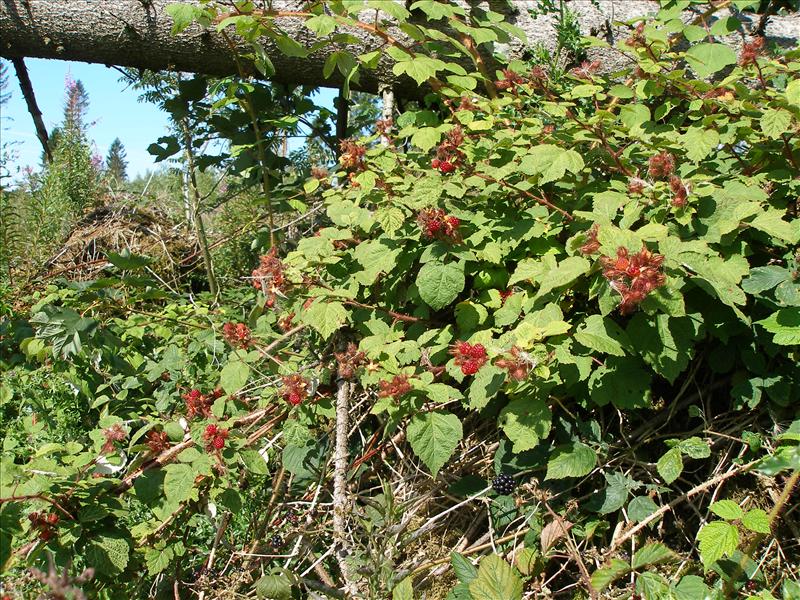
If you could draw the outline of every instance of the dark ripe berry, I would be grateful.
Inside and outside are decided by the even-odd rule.
[[[514,491],[516,484],[514,478],[510,475],[503,473],[501,473],[492,480],[492,487],[495,492],[500,495],[510,495]]]
[[[290,404],[295,405],[299,405],[302,401],[302,397],[296,392],[290,392],[287,397],[287,400]]]
[[[225,440],[222,436],[218,436],[213,439],[213,446],[218,450],[223,448],[225,444]]]
[[[454,172],[456,168],[454,164],[448,161],[442,161],[440,164],[439,169],[441,173],[446,174]]]
[[[208,436],[214,436],[217,432],[217,426],[213,424],[211,424],[207,426],[205,430],[205,434]]]
[[[270,538],[270,545],[274,548],[278,548],[282,547],[284,542],[282,537],[279,535],[275,535]]]
[[[752,580],[749,580],[745,585],[746,589],[751,592],[755,592],[758,586],[756,582]]]

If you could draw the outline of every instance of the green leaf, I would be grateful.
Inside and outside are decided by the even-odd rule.
[[[291,583],[287,577],[280,575],[274,574],[272,575],[264,575],[257,580],[254,585],[256,595],[259,600],[291,600],[292,596]]]
[[[756,218],[749,222],[750,226],[789,243],[794,244],[800,241],[800,220],[795,219],[792,223],[788,222],[783,219],[784,211],[773,209],[769,210],[756,216]]]
[[[736,53],[729,46],[719,43],[701,43],[693,46],[686,52],[686,60],[691,67],[700,78],[706,78],[730,65],[736,64],[737,60]]]
[[[651,376],[639,366],[636,361],[629,358],[621,358],[611,357],[605,360],[605,365],[598,368],[593,372],[589,380],[589,387],[591,399],[599,406],[604,406],[610,403],[619,408],[642,408],[650,406],[650,392]]]
[[[648,600],[668,600],[668,586],[666,580],[661,576],[652,572],[646,572],[637,576],[635,584],[636,591],[644,598]]]
[[[123,270],[134,270],[142,268],[152,262],[151,258],[146,256],[131,254],[129,250],[126,249],[120,253],[111,252],[107,253],[107,258],[116,268]]]
[[[579,256],[570,256],[561,261],[555,269],[545,272],[539,279],[539,289],[535,297],[537,299],[542,297],[554,289],[570,284],[590,270],[591,265],[587,259]]]
[[[771,534],[770,520],[768,514],[762,509],[757,508],[749,511],[742,517],[742,525],[753,532],[765,534]]]
[[[243,388],[247,383],[250,373],[250,366],[242,360],[235,359],[229,361],[223,368],[220,374],[220,385],[225,393],[229,395],[235,394]]]
[[[418,273],[416,281],[420,296],[433,310],[440,310],[454,301],[465,285],[465,278],[462,265],[451,263],[446,264],[436,261],[425,264]]]
[[[683,454],[695,459],[708,458],[711,454],[711,452],[707,442],[696,436],[691,437],[680,441],[676,446]]]
[[[640,569],[644,567],[671,561],[676,559],[676,555],[667,547],[663,543],[655,542],[646,545],[637,551],[632,558],[631,565],[633,569]]]
[[[407,577],[392,589],[392,600],[413,600],[413,596],[412,577]]]
[[[625,356],[625,348],[631,348],[631,341],[622,329],[610,318],[599,315],[590,315],[574,334],[574,338],[583,345],[593,350],[616,356]]]
[[[128,542],[124,538],[113,535],[104,535],[95,533],[86,547],[84,554],[87,565],[95,568],[97,572],[107,576],[122,573],[128,564],[130,548]]]
[[[562,179],[567,172],[577,174],[583,169],[585,164],[580,154],[573,150],[565,150],[553,145],[544,144],[532,148],[523,158],[520,163],[520,171],[529,175],[541,175],[539,183],[543,184]]]
[[[319,15],[308,18],[303,21],[304,26],[315,33],[320,37],[328,36],[336,30],[337,24],[335,19],[329,16],[322,14],[324,15]]]
[[[718,516],[725,520],[734,520],[742,518],[744,514],[740,506],[735,502],[731,500],[721,500],[710,505],[709,510]]]
[[[637,496],[630,501],[627,508],[627,514],[630,520],[637,523],[642,521],[658,510],[658,505],[648,496]]]
[[[741,286],[744,291],[750,294],[757,294],[772,289],[781,283],[790,279],[790,273],[788,269],[775,265],[751,268],[749,277],[742,281]]]
[[[309,52],[304,46],[288,36],[276,36],[275,41],[282,53],[289,57],[300,58],[305,58],[308,56]]]
[[[713,150],[717,148],[720,138],[716,130],[712,129],[706,129],[702,127],[691,127],[681,136],[681,141],[686,151],[686,156],[691,160],[695,162],[699,162],[706,158]]]
[[[666,483],[670,484],[676,480],[680,475],[683,469],[683,462],[681,453],[678,448],[672,448],[663,455],[658,461],[656,466],[659,474]]]
[[[722,521],[714,521],[703,526],[697,535],[701,559],[706,570],[714,563],[722,557],[731,555],[738,548],[739,536],[736,526]]]
[[[786,98],[788,103],[797,107],[800,108],[800,79],[794,79],[787,84],[785,91]]]
[[[540,441],[546,439],[550,432],[552,414],[546,402],[540,398],[521,397],[513,400],[500,412],[498,423],[513,445],[512,451],[516,454],[532,449],[539,445]]]
[[[238,453],[248,471],[261,475],[268,475],[269,471],[267,463],[262,455],[257,450],[245,450]]]
[[[444,464],[449,460],[463,436],[463,430],[460,420],[454,414],[437,411],[415,415],[408,424],[407,431],[407,436],[413,451],[425,464],[431,472],[435,476]]]
[[[677,585],[671,586],[671,592],[675,600],[696,600],[701,598],[705,599],[711,597],[709,588],[705,583],[702,577],[694,575],[683,576]]]
[[[595,451],[590,447],[580,442],[574,442],[570,444],[558,446],[553,450],[548,461],[547,469],[545,480],[556,479],[561,479],[569,477],[583,477],[589,473],[594,469],[597,458]]]
[[[384,207],[375,211],[375,219],[384,231],[386,233],[390,235],[400,229],[405,222],[405,215],[402,210],[396,207]]]
[[[437,127],[422,127],[413,134],[411,138],[411,143],[419,148],[424,152],[427,152],[439,143],[441,139],[442,133]]]
[[[774,312],[770,317],[756,322],[769,332],[774,334],[773,343],[780,345],[793,345],[800,344],[800,308],[785,308]]]
[[[483,558],[479,564],[478,575],[469,585],[469,590],[473,600],[518,600],[522,599],[523,581],[517,576],[512,567],[499,556],[492,554]]]
[[[195,473],[191,465],[182,463],[173,463],[164,467],[165,475],[163,485],[164,495],[172,504],[178,504],[189,499],[197,498],[197,491],[194,486]]]
[[[636,340],[634,344],[644,360],[659,374],[672,383],[683,373],[694,355],[695,342],[701,338],[704,331],[702,317],[698,314],[688,315],[684,317],[674,317],[664,314],[659,314],[654,317],[638,312],[629,324],[627,331],[629,339]]]
[[[202,9],[194,5],[185,3],[173,3],[165,6],[164,10],[173,20],[172,34],[174,35],[183,31],[191,25],[194,20],[202,14]]]
[[[456,576],[461,583],[469,584],[471,582],[477,577],[478,571],[472,563],[464,556],[456,552],[451,552],[450,557],[454,572]]]
[[[616,579],[630,571],[630,565],[625,561],[614,557],[610,562],[609,566],[598,569],[591,575],[591,585],[596,591],[601,592]]]
[[[302,322],[307,324],[314,328],[324,339],[328,339],[332,334],[343,326],[348,321],[348,312],[340,302],[330,302],[320,299],[316,299],[312,304],[301,316]]]
[[[764,112],[759,121],[762,132],[769,137],[776,140],[789,131],[792,118],[792,114],[788,111],[781,109],[771,109]]]

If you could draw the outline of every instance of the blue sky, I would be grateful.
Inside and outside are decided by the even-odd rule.
[[[87,122],[92,123],[88,133],[95,145],[95,151],[104,158],[112,141],[119,136],[127,152],[128,175],[133,177],[154,167],[153,159],[146,148],[167,132],[168,116],[154,105],[138,101],[138,92],[120,82],[121,74],[115,70],[102,65],[42,59],[25,59],[39,108],[43,115],[43,120],[49,132],[62,120],[65,94],[65,82],[67,75],[82,82],[90,98]],[[38,140],[12,65],[3,60],[8,68],[10,100],[2,109],[2,142],[16,142],[15,149],[18,157],[10,167],[12,173],[27,166],[38,168],[42,149]]]
[[[62,120],[65,95],[65,83],[67,76],[82,82],[89,98],[88,123],[92,124],[87,133],[94,144],[94,151],[104,159],[112,142],[118,136],[122,142],[127,154],[129,178],[133,178],[157,167],[146,147],[168,132],[168,116],[154,105],[138,101],[139,93],[120,81],[121,75],[117,70],[97,64],[41,59],[25,59],[38,105],[43,115],[43,121],[49,133]],[[13,142],[17,157],[8,167],[13,174],[26,167],[39,168],[42,148],[35,134],[35,129],[23,97],[12,64],[7,61],[2,61],[8,68],[8,89],[12,97],[2,109],[0,131],[2,142]],[[315,100],[330,107],[336,93],[332,90],[323,88]],[[301,144],[303,139],[290,139],[290,147]]]

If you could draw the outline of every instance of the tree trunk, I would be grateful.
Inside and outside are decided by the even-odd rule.
[[[0,56],[7,58],[20,57],[54,58],[158,70],[166,69],[220,76],[236,74],[237,69],[230,50],[222,36],[213,29],[190,28],[176,36],[171,35],[172,20],[164,9],[175,0],[0,0]],[[614,26],[612,22],[628,20],[655,12],[658,2],[646,0],[572,0],[566,5],[579,15],[582,31],[604,37],[611,42],[628,35],[628,28]],[[328,80],[322,74],[326,58],[338,48],[330,44],[306,58],[286,57],[270,40],[264,39],[264,46],[276,68],[274,80],[285,83],[340,87],[343,81],[337,69]],[[503,0],[489,0],[492,8],[507,15],[507,21],[520,27],[527,33],[529,45],[539,41],[551,49],[555,42],[554,16],[546,15],[532,19],[525,8],[529,2],[518,0],[508,3]],[[767,37],[784,46],[794,45],[800,35],[800,17],[793,15],[768,18],[764,31]],[[391,72],[392,61],[385,56],[376,71],[362,70],[359,82],[352,85],[356,89],[377,93],[383,83],[396,79]],[[317,38],[295,18],[280,18],[280,26],[297,41],[309,47]],[[414,81],[404,77],[394,83],[395,92],[401,98],[420,98],[424,93]],[[380,48],[383,42],[361,31],[352,31],[362,41],[347,48],[357,54]],[[279,10],[302,10],[304,3],[300,0],[274,0],[273,7]],[[739,15],[748,31],[755,31],[761,22],[760,15]],[[622,64],[616,51],[599,56],[610,70]],[[509,55],[518,54],[522,47],[517,44],[504,49]],[[454,0],[465,6],[486,4],[475,0]],[[742,43],[739,36],[730,36],[730,44]],[[398,30],[392,31],[400,39],[408,39]],[[726,9],[716,14],[721,17],[729,14]],[[687,11],[685,19],[691,19],[693,14]],[[245,67],[256,73],[251,63]]]

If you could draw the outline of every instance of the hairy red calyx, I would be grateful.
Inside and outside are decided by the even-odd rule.
[[[596,222],[587,232],[584,244],[579,249],[581,253],[588,256],[598,251],[601,245],[597,237],[600,228]]]
[[[351,139],[340,141],[340,149],[341,153],[339,157],[339,162],[344,169],[363,170],[364,166],[363,158],[366,151],[366,147],[357,143]]]
[[[149,430],[146,435],[146,443],[151,453],[157,455],[169,448],[171,444],[168,435],[163,431]]]
[[[300,404],[309,394],[309,381],[298,374],[291,375],[282,377],[282,387],[279,392],[279,395],[290,404],[295,406]]]
[[[424,236],[428,238],[433,238],[451,242],[460,242],[460,236],[459,229],[461,222],[457,217],[451,215],[447,215],[443,209],[422,209],[417,216],[417,222]]]
[[[413,389],[408,381],[408,377],[404,375],[397,375],[390,381],[382,380],[378,383],[380,389],[378,395],[382,398],[391,397],[396,400]]]
[[[524,358],[520,350],[515,346],[511,348],[508,354],[495,360],[494,365],[507,371],[510,378],[517,381],[521,381],[527,378],[531,367],[530,362]]]
[[[631,314],[648,294],[666,283],[666,277],[662,271],[662,266],[664,259],[663,255],[654,254],[644,247],[637,253],[631,256],[625,246],[617,249],[617,258],[603,256],[599,259],[604,269],[603,276],[610,281],[611,285],[623,298],[619,306],[620,314]]]
[[[245,349],[249,347],[251,343],[251,331],[247,325],[243,323],[236,323],[228,322],[223,325],[223,336],[225,339],[231,346]]]
[[[127,433],[120,424],[115,424],[112,426],[103,430],[102,433],[105,439],[105,441],[101,449],[101,454],[107,454],[114,451],[115,443],[123,440],[127,437]]]
[[[206,428],[203,434],[203,439],[205,443],[205,447],[207,451],[212,452],[221,450],[225,446],[225,442],[229,436],[229,430],[227,429],[221,428],[214,424],[209,424]]]
[[[351,379],[355,376],[357,369],[366,363],[366,356],[363,352],[359,351],[357,345],[352,342],[348,342],[345,352],[333,352],[337,362],[337,373],[340,378],[345,379]]]
[[[278,294],[283,295],[283,292],[287,285],[282,261],[277,256],[277,248],[273,247],[268,253],[260,257],[259,266],[252,271],[253,286],[257,289],[263,291],[266,296],[266,306],[270,308],[274,306]]]
[[[648,173],[652,179],[667,179],[674,171],[675,165],[675,161],[673,156],[667,152],[663,152],[663,151],[649,158],[649,164]]]

